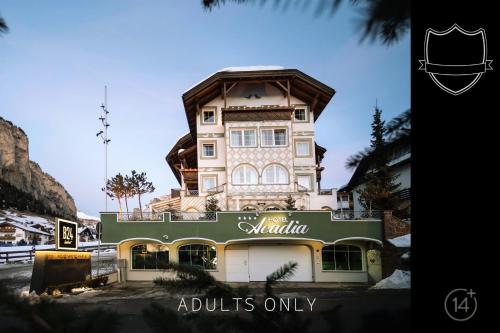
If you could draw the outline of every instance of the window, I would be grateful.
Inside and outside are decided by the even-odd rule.
[[[269,211],[277,211],[284,210],[281,207],[272,205],[272,206],[265,207],[267,208],[264,210]]]
[[[249,165],[241,165],[234,169],[234,170],[232,174],[232,183],[235,185],[242,185],[257,184],[258,182],[258,176],[257,172],[255,168]]]
[[[257,207],[250,205],[251,206],[246,206],[242,208],[242,211],[256,211],[258,210]]]
[[[253,128],[249,130],[231,130],[231,147],[255,147],[256,145],[256,132]]]
[[[202,143],[201,156],[203,158],[216,158],[216,146],[215,142],[211,142],[209,143]]]
[[[311,150],[311,140],[307,140],[301,139],[303,140],[296,140],[295,143],[295,155],[298,157],[312,157]]]
[[[217,187],[217,177],[215,176],[202,176],[202,188],[204,192],[208,192],[207,191],[216,187]]]
[[[298,192],[299,191],[311,191],[312,189],[312,176],[310,175],[297,175]]]
[[[286,146],[287,142],[286,137],[286,129],[263,129],[262,132],[262,146]]]
[[[344,245],[333,245],[329,246],[325,246],[322,250],[322,270],[349,270],[362,271],[362,263],[361,250],[358,246]]]
[[[131,248],[132,260],[132,269],[164,269],[168,268],[169,260],[169,256],[168,247],[163,245],[155,244],[139,244],[141,245],[136,245]]]
[[[216,249],[215,246],[206,245],[202,244],[190,244],[179,247],[178,253],[179,257],[179,264],[181,264],[199,267],[205,269],[216,269],[217,261]]]
[[[215,124],[216,122],[216,110],[214,109],[210,110],[203,110],[202,113],[202,124]]]
[[[265,184],[288,184],[289,180],[288,173],[286,169],[282,166],[277,164],[273,164],[266,167],[263,171],[263,177],[262,182]]]
[[[306,113],[306,109],[304,108],[296,108],[294,111],[294,121],[307,121]]]

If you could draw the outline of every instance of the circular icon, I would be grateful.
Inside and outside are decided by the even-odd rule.
[[[452,319],[456,321],[465,321],[473,317],[476,312],[477,308],[477,302],[476,293],[471,289],[462,289],[458,288],[460,289],[455,289],[448,293],[445,299],[444,305],[447,315]]]

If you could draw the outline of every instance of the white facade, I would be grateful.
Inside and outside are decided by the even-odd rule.
[[[296,209],[308,210],[337,209],[336,189],[319,195],[319,185],[316,180],[315,132],[314,117],[309,106],[301,100],[292,96],[288,99],[281,90],[268,83],[239,83],[230,91],[225,100],[219,96],[200,107],[196,119],[198,163],[198,192],[193,196],[186,192],[187,188],[183,181],[181,211],[203,211],[207,195],[214,195],[219,201],[219,206],[224,210],[237,211],[247,209],[253,210],[284,209],[286,200],[289,195],[296,199]],[[289,119],[228,121],[223,124],[223,108],[228,109],[240,107],[248,108],[268,106],[288,108],[289,104],[295,110]]]

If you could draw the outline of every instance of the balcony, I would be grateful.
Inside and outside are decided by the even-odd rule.
[[[342,214],[338,212],[322,211],[297,211],[233,212],[223,212],[183,212],[172,214],[168,212],[161,213],[143,214],[142,218],[135,215],[106,212],[101,213],[102,231],[102,242],[114,244],[130,239],[151,239],[166,243],[188,238],[199,238],[208,239],[218,243],[226,243],[232,241],[259,238],[311,239],[331,243],[341,239],[352,238],[361,238],[382,241],[382,224],[380,211],[365,218],[360,214]]]

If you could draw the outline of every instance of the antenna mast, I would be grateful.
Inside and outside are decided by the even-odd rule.
[[[108,163],[107,152],[108,144],[112,140],[108,139],[108,135],[107,132],[110,125],[108,122],[108,115],[109,113],[107,105],[107,87],[105,84],[104,89],[104,102],[101,106],[103,112],[99,118],[101,121],[103,126],[103,130],[96,134],[96,136],[100,136],[104,145],[104,150],[105,168],[104,173],[105,177],[104,178],[104,186],[101,190],[104,192],[105,200],[105,211],[108,211],[108,197],[106,187],[107,189],[107,179],[108,181],[107,172],[107,167]]]

